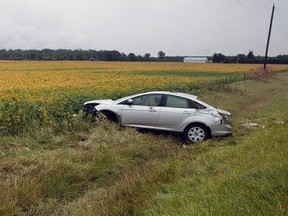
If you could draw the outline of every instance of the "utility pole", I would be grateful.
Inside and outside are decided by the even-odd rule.
[[[271,17],[269,31],[267,42],[266,46],[266,50],[264,64],[264,71],[266,70],[267,58],[269,46],[271,33],[273,21],[275,6],[275,4],[273,4]]]

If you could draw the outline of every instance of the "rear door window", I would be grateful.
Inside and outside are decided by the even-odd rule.
[[[179,108],[183,108],[200,109],[205,109],[206,107],[196,102],[195,101],[180,97],[171,95],[167,95],[166,102],[165,106],[168,107]]]
[[[166,102],[166,107],[183,108],[189,108],[189,103],[188,99],[175,96],[171,95],[167,95]]]

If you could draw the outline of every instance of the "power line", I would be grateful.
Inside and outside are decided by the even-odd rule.
[[[281,10],[277,10],[279,11],[277,12],[282,19],[285,20],[286,20],[282,14]]]
[[[259,16],[267,18],[268,16],[265,15],[260,13],[257,11],[251,8],[247,5],[241,1],[240,0],[234,0],[239,3],[237,4],[239,4],[252,12],[258,15]]]
[[[277,26],[282,33],[286,35],[288,34],[288,30],[282,27],[282,25],[280,25],[280,23],[276,20],[278,19],[274,19],[275,21],[276,26]]]
[[[255,14],[264,18],[269,18],[269,16],[262,14],[248,6],[248,5],[244,3],[240,0],[234,0],[243,7],[250,11],[251,12],[255,13]],[[276,25],[278,26],[280,30],[283,34],[287,34],[288,32],[284,27],[280,24],[279,20],[278,20],[274,18],[275,20]],[[279,8],[277,8],[277,15],[279,15],[283,21],[284,20],[285,20],[281,13],[280,11],[279,13]],[[274,4],[275,0],[266,0],[269,2],[273,4]]]
[[[283,34],[287,34],[288,33],[288,29],[283,27],[282,22],[281,24],[280,19],[277,19],[277,17],[279,18],[280,16],[281,20],[282,21],[286,20],[282,14],[281,9],[281,7],[277,7],[277,14],[275,19],[274,17],[275,23],[279,28],[280,30]],[[272,0],[269,1],[273,2]]]
[[[287,21],[282,14],[278,9],[281,7],[279,7],[277,8],[277,12],[278,18],[280,17],[281,19],[277,19],[277,16],[275,20],[272,15],[271,19],[272,17],[271,23],[273,19],[276,25],[280,31],[278,34],[278,36],[280,32],[281,32],[283,37],[287,37],[288,32],[286,27],[283,27],[282,22],[280,22],[280,20],[283,21],[285,20],[285,24]],[[269,18],[269,16],[262,14],[250,7],[245,3],[242,2],[244,1],[238,0],[234,0],[243,7],[257,15],[265,18]],[[275,7],[275,0],[266,0],[270,3],[272,3],[274,9]],[[266,52],[267,52],[268,52],[268,48],[266,46]],[[268,40],[267,45],[268,47],[269,45],[268,46],[269,41]],[[265,54],[267,55],[269,53],[267,53]],[[265,64],[264,69],[266,66]],[[271,34],[270,32],[269,34]]]

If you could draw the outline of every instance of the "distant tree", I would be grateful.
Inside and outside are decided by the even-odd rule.
[[[276,58],[278,64],[288,64],[288,55],[278,55]]]
[[[246,63],[246,58],[245,54],[238,54],[237,57],[237,63]]]
[[[121,60],[123,61],[127,61],[127,55],[125,53],[121,53]]]
[[[11,57],[10,56],[9,52],[5,49],[1,50],[0,51],[0,59],[7,60]]]
[[[77,60],[84,60],[85,59],[84,56],[84,52],[80,49],[76,50],[74,50],[74,59]]]
[[[25,59],[25,49],[24,51],[19,49],[13,50],[10,49],[8,52],[9,52],[11,60],[21,60]]]
[[[89,60],[94,61],[98,59],[98,52],[94,50],[89,49],[87,52],[87,56]]]
[[[130,61],[136,61],[136,55],[133,53],[129,53],[127,57],[127,60]]]
[[[51,60],[52,58],[52,54],[53,56],[54,51],[50,49],[43,49],[42,52],[42,56],[43,60]]]
[[[136,57],[136,61],[144,61],[144,60],[143,56],[139,55]]]
[[[160,51],[158,53],[158,58],[162,61],[166,54],[164,53],[166,52]]]
[[[105,56],[107,61],[120,61],[121,59],[121,53],[115,50],[111,51],[104,51]]]
[[[26,58],[30,60],[42,60],[42,53],[37,50],[27,50],[25,53],[25,57],[23,58],[27,59]]]
[[[216,53],[214,54],[213,54],[212,58],[212,62],[215,63],[219,63],[224,62],[225,58],[225,55],[224,55],[220,53]]]
[[[249,63],[254,63],[255,61],[255,57],[253,51],[249,51],[249,52],[246,58],[247,59],[246,62]]]
[[[150,53],[147,53],[143,56],[144,60],[145,61],[149,61],[151,56]]]
[[[55,60],[66,60],[66,51],[63,49],[60,49],[56,50],[53,52],[52,59]],[[76,53],[80,56],[82,56],[82,55],[81,51]],[[84,60],[82,59],[84,58],[80,59],[80,60]]]

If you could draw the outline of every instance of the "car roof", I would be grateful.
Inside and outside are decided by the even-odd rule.
[[[164,91],[150,91],[152,92],[147,92],[142,94],[166,94],[178,96],[185,97],[193,99],[196,99],[197,97],[197,96],[185,93],[176,92]]]
[[[151,91],[149,92],[145,92],[132,95],[127,96],[119,99],[115,101],[122,101],[126,99],[128,99],[132,97],[135,97],[148,94],[165,94],[177,96],[193,99],[197,99],[197,96],[189,94],[177,92],[163,91]]]

